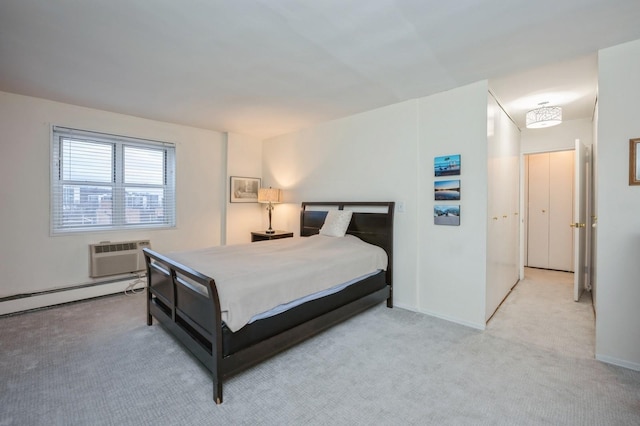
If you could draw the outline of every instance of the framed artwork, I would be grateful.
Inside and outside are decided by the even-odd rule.
[[[460,200],[460,180],[445,180],[441,181],[434,181],[434,188],[435,200]]]
[[[629,170],[629,185],[640,185],[640,138],[635,139],[630,139]]]
[[[461,157],[459,154],[457,155],[440,156],[434,158],[434,174],[436,177],[443,176],[449,176],[460,175],[461,165]]]
[[[261,178],[230,176],[230,203],[258,203],[258,191],[261,186]]]
[[[437,225],[460,226],[460,205],[434,205],[434,224]]]

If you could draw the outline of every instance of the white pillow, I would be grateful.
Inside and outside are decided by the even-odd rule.
[[[329,210],[324,223],[319,232],[320,235],[335,237],[343,237],[345,234],[352,217],[352,211],[338,210]]]

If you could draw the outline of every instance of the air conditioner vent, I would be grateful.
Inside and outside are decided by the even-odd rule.
[[[137,242],[133,242],[110,244],[105,244],[95,245],[95,250],[96,254],[112,252],[116,252],[130,250],[137,250],[139,243],[142,243],[144,241],[139,241]]]
[[[90,276],[94,278],[143,271],[145,268],[144,256],[141,248],[150,247],[150,240],[139,240],[137,241],[132,241],[112,243],[110,242],[90,245]]]

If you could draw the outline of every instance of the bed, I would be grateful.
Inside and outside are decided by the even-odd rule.
[[[350,211],[351,216],[346,233],[348,238],[376,246],[382,249],[386,255],[386,268],[374,271],[348,283],[321,293],[310,295],[290,304],[279,306],[279,312],[255,316],[246,324],[240,321],[240,326],[229,319],[225,301],[228,296],[221,280],[216,286],[216,272],[185,262],[179,253],[166,255],[147,249],[143,249],[147,271],[147,324],[152,325],[154,318],[211,371],[213,386],[213,399],[219,405],[223,400],[223,380],[373,306],[385,302],[390,309],[393,305],[393,222],[394,202],[302,202],[300,216],[300,240],[314,241],[321,238],[320,231],[330,211]],[[249,249],[268,248],[276,250],[295,241],[286,242],[282,239],[247,244]],[[220,272],[226,277],[231,274]]]

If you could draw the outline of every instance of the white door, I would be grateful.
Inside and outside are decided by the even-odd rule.
[[[544,154],[533,154],[527,156],[527,167],[528,199],[527,260],[526,265],[530,267],[544,268],[548,268],[549,248],[549,157],[547,153]]]
[[[570,150],[550,153],[532,154],[527,156],[528,220],[527,266],[565,271],[574,271],[573,237],[571,229],[567,226],[573,219],[574,161],[574,153]]]
[[[563,271],[574,271],[574,248],[572,230],[566,225],[572,221],[574,213],[574,151],[561,151],[549,153],[549,171],[550,175],[549,182],[550,186],[549,193],[549,255],[548,268]]]
[[[577,138],[575,144],[575,186],[574,209],[574,221],[569,225],[573,228],[574,248],[574,264],[575,268],[574,279],[574,300],[577,302],[585,288],[586,275],[588,268],[586,262],[586,240],[587,196],[587,190],[588,152],[587,147]]]

